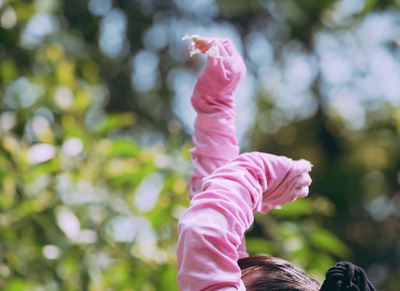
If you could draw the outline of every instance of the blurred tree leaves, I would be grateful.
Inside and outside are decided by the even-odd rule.
[[[322,280],[326,270],[338,260],[350,260],[364,267],[380,290],[398,290],[400,228],[398,222],[399,216],[400,124],[399,93],[390,76],[395,78],[399,56],[398,37],[390,31],[398,31],[399,1],[319,1],[315,0],[295,1],[254,0],[250,1],[123,0],[47,1],[2,0],[0,7],[0,290],[177,290],[175,247],[177,239],[177,220],[188,204],[188,175],[191,169],[189,153],[191,124],[184,119],[190,112],[186,105],[196,76],[203,64],[199,57],[188,60],[185,46],[179,39],[184,33],[209,34],[232,38],[246,57],[248,76],[238,94],[238,123],[244,124],[246,119],[240,110],[254,106],[246,135],[242,134],[244,150],[257,150],[312,160],[313,166],[311,196],[265,215],[257,215],[255,224],[246,236],[249,253],[282,256]],[[357,94],[366,96],[358,103]],[[371,51],[379,53],[378,62]],[[346,69],[346,62],[354,70]]]

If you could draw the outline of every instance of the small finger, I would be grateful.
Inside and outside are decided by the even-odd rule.
[[[298,176],[297,178],[296,185],[297,183],[296,187],[300,187],[309,186],[311,184],[312,180],[308,172],[307,172]]]
[[[308,196],[309,191],[309,187],[307,186],[303,186],[305,187],[299,187],[295,189],[295,196],[298,197],[304,198],[304,197]]]
[[[198,38],[200,39],[194,39],[193,42],[195,43],[194,47],[198,49],[203,53],[206,53],[210,48],[213,42],[208,39],[202,38]]]
[[[313,166],[309,161],[302,159],[301,160],[295,161],[294,160],[293,171],[299,175],[300,174],[306,172],[310,172]]]

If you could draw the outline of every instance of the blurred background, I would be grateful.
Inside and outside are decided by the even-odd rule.
[[[400,290],[400,0],[394,0],[114,0],[0,0],[0,289],[9,291],[30,290],[124,290],[177,290],[176,261],[177,221],[188,205],[188,176],[191,170],[190,155],[192,126],[195,116],[190,106],[190,98],[195,81],[204,64],[204,56],[189,57],[188,42],[181,39],[186,33],[231,38],[245,59],[249,73],[236,92],[238,134],[243,152],[256,150],[310,160],[314,165],[309,197],[264,215],[257,215],[255,224],[247,234],[248,250],[252,255],[265,254],[283,257],[322,281],[328,268],[340,260],[349,260],[363,267],[379,290]]]

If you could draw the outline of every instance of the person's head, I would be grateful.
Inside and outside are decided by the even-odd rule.
[[[294,268],[291,263],[283,259],[265,256],[258,257],[249,257],[241,259],[238,262],[242,272],[242,280],[247,290],[252,291],[262,290],[275,291],[333,291],[342,290],[357,291],[361,290],[366,291],[377,291],[369,280],[367,275],[363,269],[358,266],[351,263],[343,261],[330,268],[326,273],[326,277],[322,285],[317,281],[305,273]]]
[[[265,256],[261,256],[257,257],[250,257],[239,259],[238,264],[242,271],[242,280],[247,290],[252,291],[260,290],[277,291],[318,291],[321,287],[320,283],[303,272],[294,268],[292,264],[283,259]]]

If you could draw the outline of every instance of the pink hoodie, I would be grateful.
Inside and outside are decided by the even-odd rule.
[[[180,219],[178,227],[179,237],[177,249],[178,267],[178,283],[180,290],[245,290],[241,277],[241,272],[237,262],[240,257],[247,256],[244,245],[244,233],[253,222],[253,212],[266,212],[276,206],[288,203],[299,197],[307,196],[311,179],[308,173],[311,169],[311,164],[306,160],[294,161],[285,157],[256,152],[243,154],[239,156],[234,124],[234,105],[233,92],[245,73],[245,65],[230,40],[212,39],[200,39],[213,44],[213,48],[219,50],[219,56],[209,56],[203,73],[198,78],[192,98],[192,103],[198,114],[193,139],[196,147],[191,151],[194,167],[191,177],[191,202],[189,207]]]

